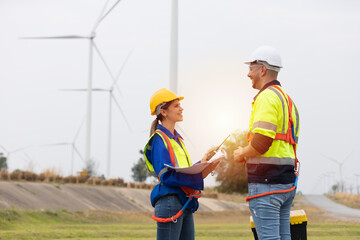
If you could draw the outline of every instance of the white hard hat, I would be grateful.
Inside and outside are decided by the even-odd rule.
[[[277,72],[282,68],[281,57],[279,53],[275,48],[268,46],[262,46],[258,48],[252,53],[252,54],[249,61],[248,61],[244,63],[249,64],[254,62],[258,62],[265,65],[265,66],[271,70],[277,71]],[[271,66],[267,66],[268,63]],[[264,62],[267,63],[267,64],[264,64]]]

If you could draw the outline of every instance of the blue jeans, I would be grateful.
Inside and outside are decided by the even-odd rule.
[[[261,197],[255,198],[249,201],[249,205],[259,240],[291,240],[290,225],[290,211],[292,203],[296,193],[296,189],[287,193],[273,194]],[[249,189],[249,196],[251,196],[267,192],[290,189],[294,184],[267,184],[249,183],[248,187]]]
[[[176,223],[172,222],[164,223],[157,222],[157,240],[194,240],[195,238],[194,221],[192,212],[187,208],[179,218],[178,218]],[[170,195],[159,198],[155,205],[155,217],[167,218],[171,217],[178,213],[178,212],[183,206],[179,199],[177,195]]]

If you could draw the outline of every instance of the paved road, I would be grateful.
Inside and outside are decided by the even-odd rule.
[[[351,217],[360,218],[360,210],[347,207],[343,205],[337,203],[327,198],[326,196],[322,195],[305,195],[306,200],[317,207],[335,216],[339,216],[340,215],[345,217],[347,216]]]

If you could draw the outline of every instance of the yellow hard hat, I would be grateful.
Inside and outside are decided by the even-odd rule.
[[[151,97],[150,101],[150,105],[151,115],[157,115],[155,114],[156,110],[156,107],[160,104],[172,101],[176,99],[181,100],[185,98],[183,97],[179,97],[173,92],[165,88],[162,88],[154,93]]]

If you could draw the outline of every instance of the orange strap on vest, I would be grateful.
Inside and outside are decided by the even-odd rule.
[[[273,87],[275,88],[281,92],[285,99],[288,104],[289,120],[287,133],[285,134],[276,133],[275,140],[283,140],[293,145],[293,147],[295,158],[295,170],[297,175],[298,175],[298,171],[297,173],[299,163],[296,152],[296,142],[293,135],[293,130],[294,124],[292,116],[292,111],[293,103],[290,97],[282,91],[282,89],[277,85],[273,85],[269,87]]]
[[[181,188],[188,198],[187,202],[185,204],[179,212],[175,215],[169,218],[164,218],[156,217],[154,213],[151,219],[153,219],[158,222],[166,223],[171,221],[175,223],[177,222],[177,218],[179,218],[182,214],[188,204],[189,204],[193,197],[196,198],[200,198],[201,196],[201,191],[192,189],[188,187],[183,186]],[[155,131],[160,134],[165,140],[167,144],[170,157],[172,163],[175,168],[175,154],[169,139],[165,133],[158,129]],[[160,179],[158,177],[158,179],[160,183]],[[180,138],[179,141],[181,141]]]
[[[298,172],[298,166],[299,162],[297,158],[296,151],[296,142],[293,136],[293,129],[294,123],[293,125],[292,111],[293,103],[290,97],[282,91],[282,89],[277,85],[272,85],[268,87],[273,87],[280,91],[288,104],[289,120],[288,129],[286,133],[287,134],[276,133],[276,135],[274,140],[282,140],[288,143],[292,144],[295,156],[295,172],[296,178],[295,183],[297,182]],[[260,194],[246,197],[246,201],[248,201],[255,198],[264,196],[272,194],[284,193],[294,191],[292,190],[296,189],[296,184],[291,188],[286,190],[276,191],[267,192]],[[255,135],[249,132],[247,136],[249,143],[253,138],[254,136]]]

